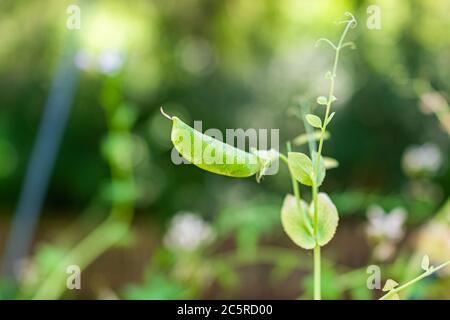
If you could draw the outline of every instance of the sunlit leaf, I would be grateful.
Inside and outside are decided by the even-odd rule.
[[[382,290],[382,291],[386,292],[384,291],[389,291],[393,289],[397,286],[398,286],[398,283],[395,281],[391,279],[388,279],[385,284]]]
[[[326,122],[326,125],[328,125],[331,121],[333,118],[335,114],[335,112],[332,112],[328,118]]]
[[[296,180],[305,185],[309,186],[313,186],[313,165],[311,159],[305,154],[297,152],[288,152],[288,160],[289,168]]]
[[[281,220],[283,228],[286,233],[293,242],[302,248],[307,249],[313,249],[315,246],[315,241],[313,233],[311,227],[308,227],[308,224],[306,220],[306,216],[302,214],[297,205],[296,198],[289,194],[285,198],[281,211]],[[302,200],[300,200],[300,205],[303,210],[303,212],[307,212],[308,208],[307,204]]]
[[[327,98],[324,96],[319,96],[317,99],[317,103],[320,105],[326,105],[327,103]]]
[[[316,128],[320,128],[322,127],[322,123],[321,119],[317,116],[312,114],[309,114],[305,116],[305,117],[308,123],[312,126]]]
[[[319,193],[317,196],[317,215],[317,241],[320,246],[324,246],[333,238],[337,228],[339,219],[337,210],[335,206],[329,197],[326,193]],[[312,202],[309,208],[309,212],[312,220],[314,216],[314,207]]]
[[[428,271],[429,269],[429,257],[428,255],[424,255],[421,262],[421,267],[424,271]]]

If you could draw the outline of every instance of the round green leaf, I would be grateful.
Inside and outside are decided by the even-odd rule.
[[[317,222],[317,241],[320,246],[326,245],[334,236],[335,232],[337,228],[339,218],[337,210],[335,206],[329,197],[326,193],[319,193],[317,196],[317,207],[318,211]],[[309,210],[311,216],[313,219],[314,213],[313,203],[311,203]]]
[[[313,167],[311,159],[305,154],[297,152],[288,152],[288,160],[289,168],[292,174],[296,180],[305,185],[309,186],[313,186]]]
[[[312,126],[316,128],[320,128],[322,127],[322,123],[321,119],[317,116],[312,114],[309,114],[305,116],[305,117],[308,123]]]
[[[296,199],[293,195],[288,194],[285,198],[281,211],[281,220],[283,228],[286,233],[289,237],[294,243],[302,248],[307,249],[313,249],[315,246],[315,241],[312,228],[306,220],[306,215],[302,215],[302,214],[297,205]],[[307,212],[308,208],[307,204],[301,199],[300,204],[302,208],[305,213]]]
[[[324,96],[319,96],[317,99],[317,103],[321,105],[326,105],[327,103],[327,98]],[[331,75],[331,71],[329,74],[329,75],[330,80],[332,76]]]

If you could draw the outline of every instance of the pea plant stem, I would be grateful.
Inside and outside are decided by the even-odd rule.
[[[316,244],[314,248],[314,300],[321,300],[321,271],[320,273],[321,267],[321,257],[320,246]]]
[[[314,176],[317,177],[319,170],[319,166],[321,154],[322,154],[324,139],[332,104],[335,99],[334,95],[336,75],[340,52],[344,45],[345,38],[351,26],[356,22],[352,15],[352,19],[348,21],[337,46],[328,41],[335,51],[335,56],[332,71],[330,77],[330,85],[323,124],[321,130],[320,138],[314,165]],[[317,223],[318,219],[318,204],[317,200],[318,188],[316,178],[312,187],[314,216],[313,216],[314,236],[316,240],[316,245],[314,248],[314,300],[321,300],[321,267],[320,262],[321,258],[320,247],[317,240],[317,233],[318,227]]]
[[[303,208],[300,203],[301,197],[299,186],[299,185],[292,172],[289,166],[288,158],[284,155],[280,153],[279,156],[281,160],[285,163],[288,169],[291,178],[292,186],[295,198],[296,198],[296,205],[301,214],[304,218],[308,228],[311,228],[311,222],[308,213],[303,210]],[[291,153],[291,146],[290,142],[287,142],[287,151]]]
[[[109,218],[82,240],[66,257],[62,259],[48,277],[38,289],[33,297],[34,300],[52,300],[57,299],[63,294],[66,289],[66,283],[67,273],[65,273],[66,267],[76,262],[77,266],[82,270],[92,263],[100,255],[119,241],[126,233],[129,225],[121,223],[112,218]]]
[[[109,215],[106,220],[92,231],[68,252],[39,284],[32,298],[36,300],[52,300],[60,298],[64,293],[67,288],[66,283],[67,274],[65,271],[68,265],[76,264],[82,271],[86,268],[98,257],[123,239],[129,231],[134,213],[134,199],[130,199],[119,201],[113,199]],[[120,167],[113,159],[109,158],[107,160],[110,167],[112,184],[128,183],[132,186],[135,186],[133,171],[131,154],[125,154],[123,158],[123,163]],[[129,137],[131,136],[131,128],[123,129],[115,128],[112,124],[112,120],[115,113],[119,107],[121,101],[116,101],[112,104],[107,106],[104,102],[103,108],[105,112],[108,126],[108,134],[122,134]],[[103,90],[107,90],[108,87],[115,84],[114,79],[108,79],[111,81],[106,81]]]
[[[449,265],[450,265],[450,260],[444,263],[443,263],[437,267],[433,268],[431,268],[415,278],[400,286],[391,290],[379,299],[380,300],[386,300],[388,299],[399,292],[426,277]]]
[[[289,171],[290,173],[294,195],[296,199],[296,204],[299,210],[301,210],[300,199],[301,199],[300,194],[300,190],[297,182],[289,167],[287,160],[286,163],[288,166]],[[288,153],[292,151],[291,144],[290,142],[287,142],[287,149]]]

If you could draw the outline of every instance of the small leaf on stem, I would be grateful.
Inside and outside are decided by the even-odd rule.
[[[397,286],[398,286],[398,283],[395,281],[391,279],[388,279],[385,284],[382,290],[382,291],[386,292],[384,291],[389,291],[393,289]]]
[[[317,99],[317,103],[320,105],[326,105],[327,103],[327,98],[324,96],[319,96]]]
[[[328,118],[326,122],[326,125],[328,125],[331,121],[333,118],[335,114],[335,112],[332,112]]]
[[[289,168],[292,174],[296,180],[305,185],[309,186],[313,186],[313,165],[311,160],[306,154],[295,152],[288,152],[288,160]]]
[[[322,123],[321,119],[317,116],[312,114],[309,114],[305,116],[305,117],[308,123],[312,126],[316,128],[320,128],[322,127]]]
[[[293,242],[297,245],[304,249],[313,249],[315,246],[315,241],[312,229],[306,220],[306,216],[302,216],[300,208],[298,208],[297,202],[295,197],[289,194],[285,197],[281,211],[281,220],[283,228],[286,233]],[[305,214],[308,210],[308,205],[302,200],[300,200],[300,204]]]
[[[424,271],[428,271],[429,269],[429,259],[428,255],[424,255],[421,262],[421,267]]]
[[[323,182],[325,177],[326,171],[326,170],[323,157],[321,156],[319,160],[318,172],[314,172],[316,179],[317,186],[320,186]],[[315,163],[316,165],[317,157],[317,152],[314,151],[312,155],[313,166]]]
[[[335,206],[332,201],[326,193],[319,193],[317,197],[317,241],[318,245],[323,246],[325,245],[333,238],[337,228],[339,219],[337,210]],[[314,206],[312,201],[309,208],[309,212],[312,219],[314,215]]]

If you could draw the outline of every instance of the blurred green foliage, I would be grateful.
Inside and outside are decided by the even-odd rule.
[[[44,5],[39,1],[4,1],[0,6],[0,36],[2,43],[0,54],[0,142],[0,194],[2,206],[9,208],[14,206],[53,74],[68,31],[79,35],[79,52],[92,57],[91,66],[82,74],[73,109],[50,187],[48,205],[67,209],[82,207],[108,178],[108,169],[100,154],[101,138],[106,128],[98,94],[102,81],[95,66],[105,50],[117,50],[124,56],[122,95],[136,107],[134,114],[118,115],[120,121],[136,118],[136,135],[140,138],[141,158],[136,165],[140,187],[146,194],[139,205],[143,209],[170,213],[179,208],[200,208],[212,215],[218,208],[213,200],[205,206],[205,198],[216,199],[214,195],[230,189],[230,181],[212,175],[198,174],[198,169],[174,166],[170,161],[169,126],[157,112],[160,105],[187,121],[203,119],[205,128],[281,128],[281,140],[290,139],[301,133],[300,123],[286,113],[295,96],[313,97],[323,93],[323,82],[315,75],[322,74],[329,61],[330,53],[314,46],[315,39],[325,35],[331,38],[338,32],[332,23],[346,10],[354,11],[360,23],[355,40],[358,50],[345,56],[340,74],[343,81],[337,89],[340,97],[328,155],[339,159],[340,167],[329,174],[327,189],[338,191],[350,188],[385,194],[399,192],[405,182],[399,167],[402,153],[408,145],[432,140],[438,143],[444,154],[448,153],[449,143],[432,117],[424,117],[418,109],[418,95],[414,88],[415,79],[424,79],[441,91],[448,91],[450,84],[448,56],[450,41],[446,35],[449,22],[444,14],[450,6],[447,1],[342,1],[338,3],[327,1],[211,1],[189,0],[181,4],[175,1],[135,1],[130,5],[124,1],[81,1],[81,30],[65,29],[67,1],[49,1]],[[262,185],[264,192],[280,195],[286,192],[283,171],[280,176],[267,178]],[[371,30],[366,27],[367,8],[371,3],[381,7],[381,30]],[[445,195],[450,192],[450,172],[447,165],[438,173],[437,182]]]

